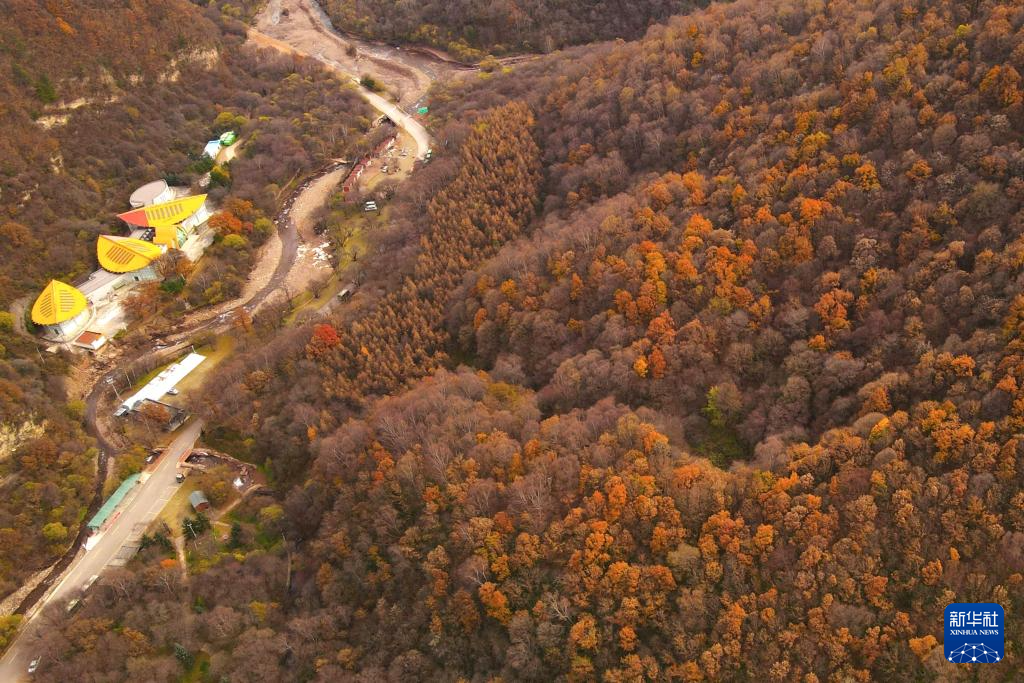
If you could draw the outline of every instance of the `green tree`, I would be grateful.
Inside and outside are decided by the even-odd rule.
[[[56,521],[47,524],[41,530],[44,537],[49,541],[54,543],[62,541],[66,539],[68,535],[68,529],[61,523]]]
[[[22,620],[22,616],[17,614],[0,617],[0,650],[4,649],[8,645],[15,634]]]
[[[175,657],[186,670],[191,670],[195,662],[195,657],[192,653],[179,643],[175,643],[173,647]]]
[[[244,249],[248,246],[248,242],[244,236],[236,234],[228,234],[223,240],[223,245],[238,250]]]
[[[35,87],[35,92],[38,99],[47,104],[56,101],[57,95],[54,87],[47,75],[43,74],[37,79]]]

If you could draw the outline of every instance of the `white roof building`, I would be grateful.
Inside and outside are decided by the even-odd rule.
[[[115,415],[123,415],[141,405],[144,400],[159,401],[172,388],[206,359],[206,357],[193,352],[180,361],[169,366],[144,386],[136,393],[122,402]]]
[[[140,208],[146,206],[167,202],[175,198],[174,190],[163,180],[157,180],[146,184],[140,187],[132,193],[129,199],[129,203],[132,208]]]

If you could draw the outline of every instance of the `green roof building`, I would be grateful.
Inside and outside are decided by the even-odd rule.
[[[110,497],[105,502],[89,522],[87,526],[94,532],[100,529],[109,518],[131,489],[139,482],[140,474],[136,473],[126,478]]]

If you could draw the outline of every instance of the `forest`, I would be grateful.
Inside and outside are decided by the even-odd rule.
[[[155,679],[368,681],[529,680],[1005,681],[1021,676],[1022,623],[1007,619],[1005,659],[983,667],[948,663],[942,654],[943,608],[951,602],[997,602],[1011,615],[1024,610],[1024,404],[1019,395],[1024,376],[1024,152],[1024,6],[991,0],[883,3],[738,0],[666,19],[635,40],[572,48],[499,73],[437,87],[430,98],[439,158],[398,190],[394,222],[377,235],[360,303],[302,327],[257,323],[213,380],[228,398],[205,407],[216,433],[271,476],[275,494],[249,501],[228,538],[209,532],[192,544],[203,568],[184,583],[171,555],[155,546],[99,586],[99,597],[69,619],[56,614],[39,680],[62,680],[86,670],[97,680]]]
[[[463,61],[478,61],[487,55],[527,52],[548,52],[565,46],[615,38],[634,39],[642,36],[647,27],[674,14],[681,14],[707,5],[706,0],[638,0],[631,2],[609,0],[506,0],[484,3],[467,0],[430,0],[415,3],[392,0],[316,0],[338,28],[376,40],[427,45],[443,49]]]
[[[247,277],[257,248],[273,227],[269,220],[295,182],[332,158],[358,152],[372,115],[360,98],[314,62],[243,47],[244,26],[213,4],[203,10],[190,3],[153,1],[137,3],[75,2],[56,3],[0,2],[0,237],[0,395],[0,546],[0,596],[7,596],[28,576],[60,556],[76,535],[94,490],[96,451],[81,429],[82,403],[67,399],[72,358],[41,352],[18,330],[24,323],[6,310],[18,301],[29,303],[51,277],[71,281],[94,270],[96,235],[124,233],[114,214],[128,209],[128,196],[139,185],[157,178],[192,186],[205,171],[212,175],[211,200],[225,209],[217,216],[222,232],[200,264],[179,263],[173,274],[189,275],[181,295],[165,287],[143,287],[127,301],[129,313],[161,307],[163,316],[175,320],[185,309],[233,299]],[[247,139],[243,154],[222,168],[200,158],[204,141],[230,127]],[[140,27],[136,33],[123,31],[125,24]]]

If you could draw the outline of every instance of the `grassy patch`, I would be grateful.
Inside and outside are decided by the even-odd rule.
[[[750,448],[736,433],[733,429],[726,426],[709,426],[703,438],[697,443],[696,452],[707,458],[715,465],[720,468],[725,469],[735,460],[746,460],[750,454]]]
[[[230,334],[222,334],[215,338],[212,343],[196,348],[195,352],[206,357],[206,360],[179,382],[177,386],[180,392],[186,393],[201,389],[204,382],[216,366],[232,354],[235,347],[235,340]]]
[[[210,654],[204,651],[199,651],[195,656],[192,667],[179,679],[183,683],[200,683],[206,680],[210,665]]]
[[[314,297],[311,291],[304,291],[291,300],[292,311],[285,317],[285,324],[291,325],[300,313],[307,311],[317,311],[328,303],[342,289],[343,280],[333,271],[326,285],[318,297]]]
[[[166,504],[158,517],[158,521],[163,521],[176,535],[180,531],[182,520],[193,513],[189,500],[189,495],[196,489],[195,476],[189,476]]]

